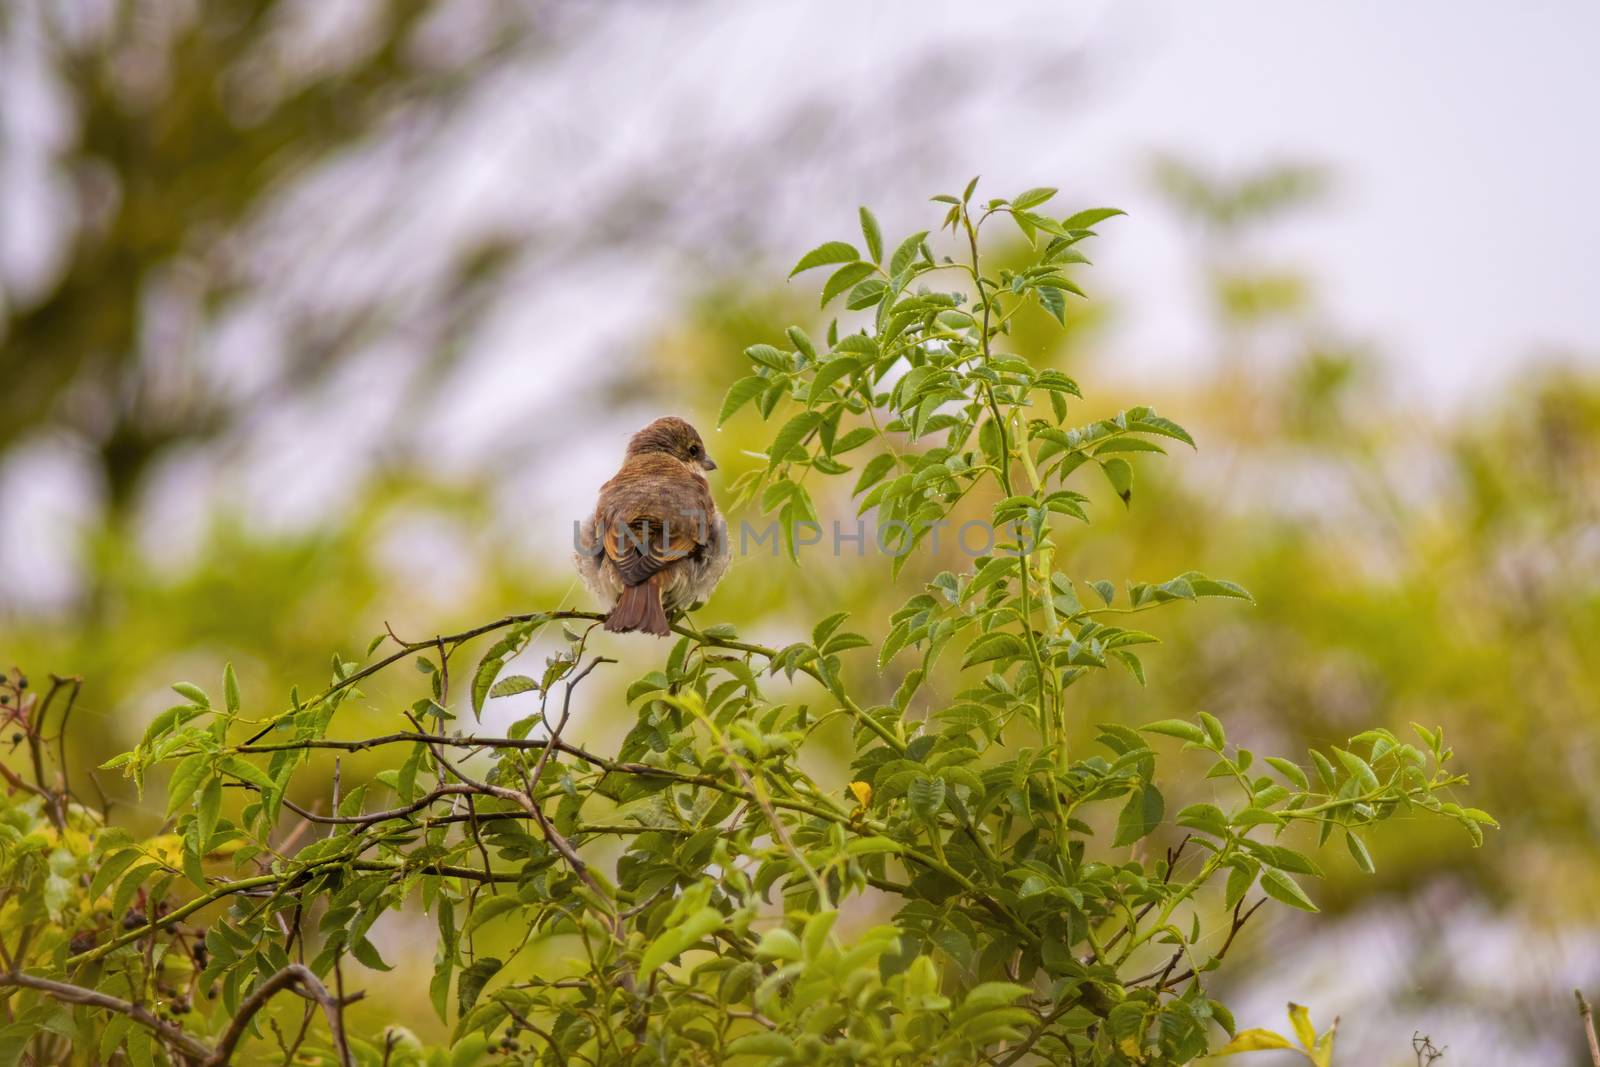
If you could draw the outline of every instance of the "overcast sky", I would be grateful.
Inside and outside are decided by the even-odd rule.
[[[949,173],[949,185],[982,170],[1000,192],[1044,182],[1131,210],[1097,250],[1094,286],[1129,293],[1138,318],[1123,321],[1118,346],[1151,370],[1192,353],[1200,338],[1178,235],[1153,196],[1144,171],[1149,152],[1172,152],[1226,172],[1285,158],[1328,164],[1338,180],[1325,210],[1284,230],[1278,245],[1318,270],[1333,317],[1377,338],[1415,381],[1452,399],[1499,378],[1534,351],[1557,349],[1600,357],[1600,61],[1600,4],[1581,2],[1238,3],[1118,2],[1092,4],[917,5],[804,4],[783,11],[729,4],[704,50],[724,60],[696,69],[732,95],[837,78],[867,79],[887,48],[955,34],[996,42],[985,61],[1003,65],[1007,47],[1054,41],[1086,62],[1087,76],[1016,120],[1013,101],[995,101],[992,121],[975,124]],[[738,48],[762,39],[783,46]]]

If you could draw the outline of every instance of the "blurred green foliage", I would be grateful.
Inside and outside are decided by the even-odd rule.
[[[1600,808],[1600,420],[1600,381],[1556,364],[1532,364],[1519,380],[1456,411],[1395,392],[1390,354],[1327,324],[1308,269],[1253,259],[1246,239],[1308,205],[1327,181],[1307,167],[1268,168],[1237,181],[1213,179],[1168,159],[1156,177],[1195,232],[1195,268],[1211,297],[1215,357],[1196,384],[1138,393],[1189,426],[1203,448],[1178,479],[1143,469],[1132,507],[1062,540],[1058,561],[1073,573],[1164,578],[1196,565],[1237,579],[1257,596],[1248,615],[1200,609],[1168,620],[1140,703],[1185,714],[1199,707],[1226,715],[1235,733],[1274,751],[1339,741],[1357,725],[1440,722],[1474,776],[1474,799],[1509,828],[1485,851],[1421,822],[1392,822],[1371,836],[1376,880],[1334,863],[1317,901],[1326,909],[1357,909],[1442,876],[1459,876],[1508,907],[1536,907],[1549,921],[1583,921],[1600,878],[1592,847]],[[37,5],[82,120],[72,197],[85,222],[57,284],[33,304],[5,303],[0,360],[0,451],[40,432],[69,431],[95,452],[110,505],[84,547],[81,564],[96,597],[59,615],[0,615],[0,658],[87,678],[77,713],[101,726],[68,754],[79,775],[132,740],[160,707],[154,695],[171,676],[211,676],[232,659],[246,687],[276,690],[324,676],[329,649],[358,653],[387,620],[407,637],[562,597],[571,586],[562,552],[554,565],[498,531],[492,485],[436,485],[434,476],[400,467],[350,489],[339,512],[309,531],[269,534],[250,513],[214,514],[191,557],[155,566],[135,530],[140,486],[158,458],[188,442],[214,448],[254,405],[292,402],[327,376],[387,309],[359,306],[291,323],[290,358],[261,394],[225,397],[206,380],[206,353],[152,349],[140,329],[153,292],[175,260],[216,268],[193,295],[208,316],[242,294],[227,257],[286,181],[336,157],[407,107],[446,106],[462,79],[517,37],[511,32],[445,70],[412,61],[401,44],[424,17],[422,5],[384,4],[372,42],[341,67],[255,89],[248,123],[216,89],[281,3],[206,4],[216,24],[177,26],[156,51],[172,68],[143,95],[127,92],[135,37],[118,46],[55,21],[49,5]],[[707,423],[751,340],[779,342],[802,302],[744,279],[711,279],[704,297],[653,337],[630,393],[677,395]],[[849,557],[797,573],[777,566],[737,566],[714,603],[717,616],[773,637],[836,608],[879,616],[947,563],[931,555],[914,559],[892,588]],[[447,615],[380,551],[387,529],[415,515],[460,525],[472,580],[452,594]],[[1070,373],[1095,364],[1101,322],[1141,310],[1099,303],[1068,309],[1065,341],[1041,310],[1015,320],[1019,346]],[[474,294],[504,264],[493,247],[462,257],[440,297],[446,321],[470,322]],[[1137,683],[1104,678],[1086,688],[1098,719],[1126,716]],[[741,415],[723,432],[718,454],[762,447],[756,420]],[[593,732],[603,735],[606,699],[596,678]],[[0,13],[0,33],[22,26],[21,7]],[[358,759],[345,768],[354,781],[378,766]],[[891,699],[894,679],[877,680],[874,702]]]

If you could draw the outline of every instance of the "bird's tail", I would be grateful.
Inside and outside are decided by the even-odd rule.
[[[639,631],[659,636],[667,636],[670,632],[669,622],[662,601],[656,577],[652,577],[644,583],[625,587],[617,603],[604,622],[604,629],[613,632],[626,632]]]

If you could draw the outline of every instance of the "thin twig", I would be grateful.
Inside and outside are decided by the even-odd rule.
[[[328,1021],[335,1050],[342,1067],[351,1067],[352,1061],[342,1022],[342,1003],[333,996],[308,968],[300,964],[290,964],[265,980],[246,997],[219,1042],[216,1049],[205,1062],[204,1067],[222,1067],[228,1063],[254,1016],[274,994],[298,984],[301,994],[319,1005]]]
[[[19,972],[0,974],[0,986],[18,987],[36,990],[58,1001],[108,1010],[128,1017],[136,1023],[149,1029],[187,1060],[196,1062],[208,1061],[213,1054],[209,1047],[181,1029],[158,1018],[142,1005],[123,1000],[95,990]]]
[[[1579,1012],[1586,1034],[1592,1062],[1595,1067],[1600,1067],[1600,1041],[1597,1037],[1592,1012],[1589,1004],[1581,990],[1574,989],[1574,992]]]

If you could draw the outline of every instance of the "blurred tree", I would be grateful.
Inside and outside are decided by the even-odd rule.
[[[180,443],[214,438],[251,414],[332,375],[359,348],[366,329],[388,310],[381,300],[276,309],[288,313],[280,361],[240,389],[210,366],[200,331],[243,295],[256,269],[251,244],[271,221],[270,209],[293,181],[387,138],[437,125],[473,79],[552,32],[552,22],[516,5],[499,5],[468,47],[451,50],[438,41],[446,15],[411,0],[384,0],[328,13],[341,29],[316,40],[313,8],[280,0],[220,0],[199,5],[152,0],[117,0],[104,6],[23,2],[0,19],[8,51],[32,45],[45,55],[51,88],[67,97],[71,128],[56,167],[76,220],[57,276],[32,300],[7,294],[0,323],[0,451],[43,424],[66,426],[93,446],[113,517],[125,512],[156,456]],[[463,251],[436,293],[439,340],[447,339],[474,307],[472,297],[504,264],[503,250],[492,244]],[[450,357],[448,343],[432,348],[434,361]]]

